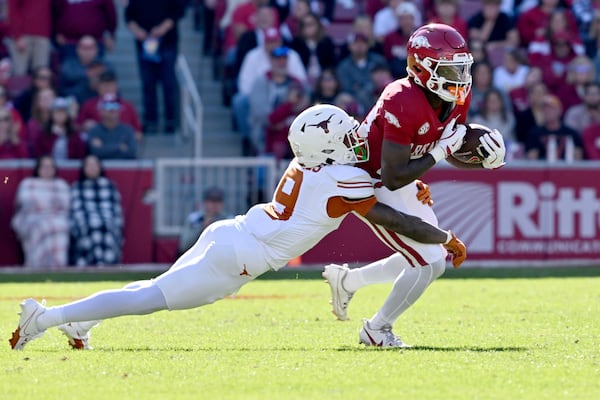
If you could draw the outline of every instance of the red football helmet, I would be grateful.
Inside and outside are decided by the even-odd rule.
[[[470,70],[473,59],[464,39],[453,27],[443,24],[428,24],[417,29],[410,37],[407,44],[407,73],[419,85],[438,95],[443,101],[463,103],[470,91],[472,82]]]

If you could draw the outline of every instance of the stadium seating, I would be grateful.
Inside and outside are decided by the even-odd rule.
[[[482,10],[482,2],[479,0],[462,0],[458,2],[458,14],[462,17],[467,23],[471,17],[477,13]]]

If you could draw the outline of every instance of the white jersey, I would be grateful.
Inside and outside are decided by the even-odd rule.
[[[252,234],[263,248],[265,260],[272,269],[277,269],[285,265],[289,260],[301,255],[314,246],[326,235],[339,227],[344,217],[351,211],[364,216],[376,202],[372,180],[364,170],[346,165],[335,165],[323,167],[303,168],[293,159],[278,185],[271,203],[255,205],[244,215],[236,218],[246,231]]]
[[[211,303],[235,292],[243,285],[270,270],[278,270],[290,260],[304,253],[315,245],[330,232],[338,228],[344,217],[352,211],[363,217],[377,203],[371,178],[364,170],[346,165],[319,167],[309,169],[303,168],[294,160],[289,165],[278,186],[270,203],[257,205],[251,208],[246,215],[213,223],[205,229],[196,243],[174,263],[172,267],[153,281],[162,292],[170,310],[189,308]]]

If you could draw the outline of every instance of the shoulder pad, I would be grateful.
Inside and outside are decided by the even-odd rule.
[[[352,166],[348,165],[332,165],[326,167],[328,172],[331,177],[338,181],[347,181],[351,182],[360,181],[367,181],[371,182],[372,180],[368,173],[364,170],[357,167]]]

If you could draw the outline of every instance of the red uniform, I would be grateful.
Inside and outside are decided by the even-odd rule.
[[[471,92],[463,105],[457,105],[442,122],[438,117],[440,110],[434,110],[427,101],[423,88],[419,86],[410,78],[403,78],[390,83],[381,94],[376,104],[371,110],[359,128],[361,136],[368,135],[370,153],[370,157],[368,162],[358,164],[357,166],[367,171],[374,178],[380,178],[381,154],[383,139],[399,144],[411,146],[411,159],[419,158],[428,153],[435,145],[439,139],[447,123],[453,118],[457,118],[457,122],[464,125],[471,100]]]

